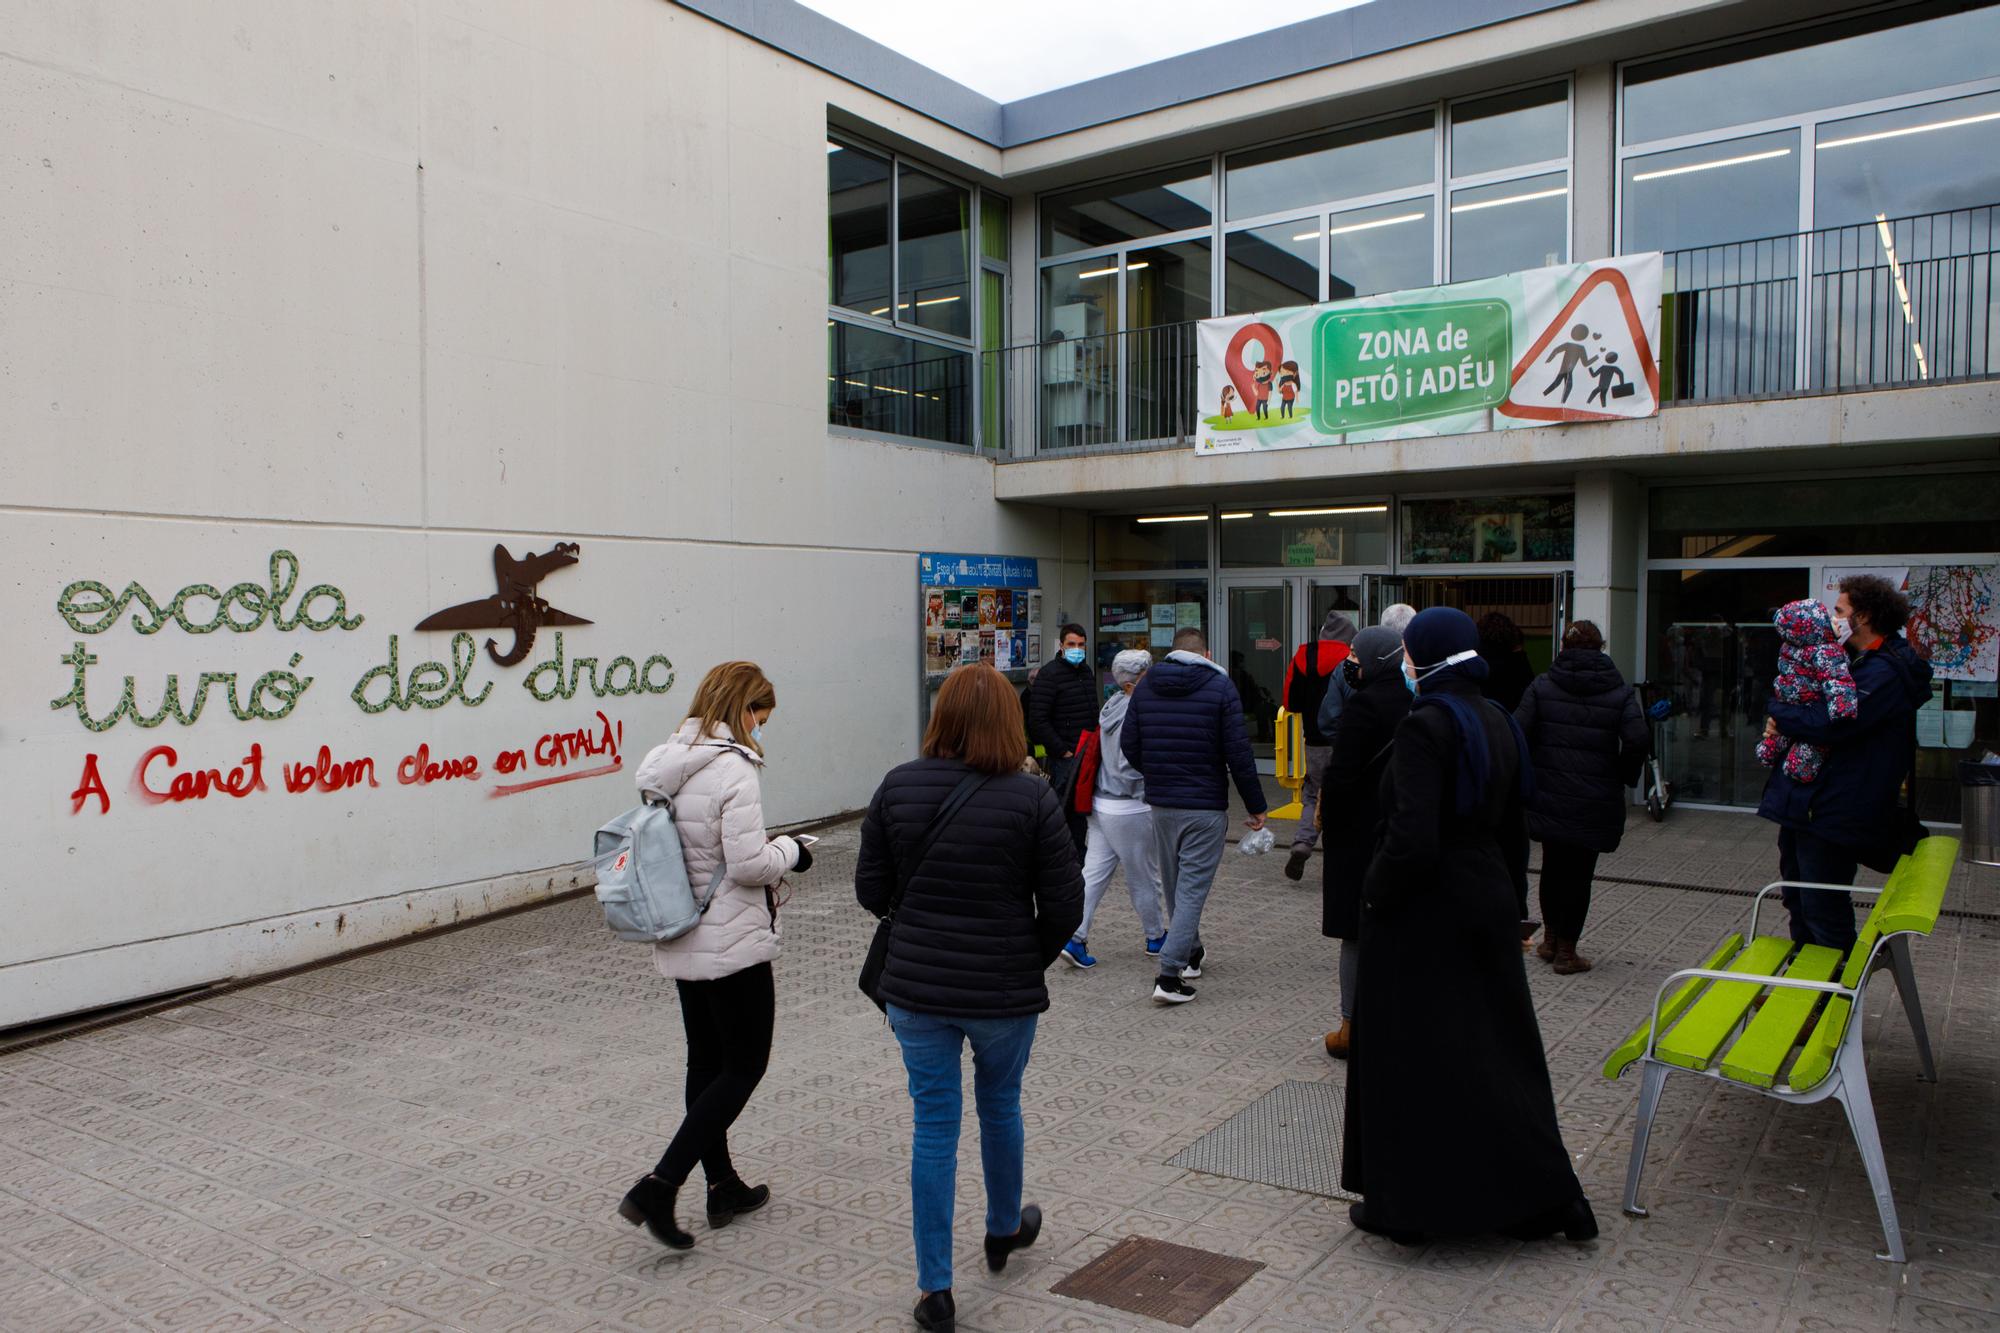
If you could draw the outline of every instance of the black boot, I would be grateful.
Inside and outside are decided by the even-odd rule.
[[[996,1272],[1004,1269],[1009,1255],[1012,1251],[1031,1246],[1037,1238],[1042,1222],[1042,1214],[1038,1205],[1030,1204],[1022,1207],[1020,1227],[1015,1234],[1008,1236],[986,1235],[984,1245],[986,1258],[989,1269]]]
[[[753,1212],[764,1206],[770,1198],[768,1185],[748,1186],[739,1178],[733,1177],[727,1181],[709,1186],[706,1202],[707,1219],[711,1227],[725,1226],[737,1216]]]
[[[674,1216],[677,1189],[651,1174],[641,1179],[627,1192],[618,1208],[619,1216],[636,1227],[643,1223],[655,1238],[671,1248],[682,1250],[691,1249],[695,1243],[694,1237],[677,1226]]]
[[[916,1304],[913,1313],[917,1326],[932,1333],[955,1333],[955,1302],[950,1288],[925,1295]]]

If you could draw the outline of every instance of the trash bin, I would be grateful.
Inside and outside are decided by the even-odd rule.
[[[1961,856],[1965,861],[2000,866],[2000,764],[1960,761],[1958,765],[1962,802]]]

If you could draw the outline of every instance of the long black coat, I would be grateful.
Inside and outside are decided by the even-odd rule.
[[[1015,1017],[1044,1012],[1050,1005],[1043,974],[1082,919],[1082,885],[1074,848],[1052,787],[1039,777],[1010,774],[992,778],[955,812],[914,874],[895,921],[878,994],[883,1001],[916,1012],[975,1018]],[[891,905],[899,869],[942,804],[971,768],[956,760],[922,759],[891,769],[874,795],[863,823],[856,872],[856,896],[861,905],[879,918]]]
[[[1031,744],[1043,746],[1050,764],[1076,750],[1080,733],[1096,727],[1100,704],[1093,671],[1087,662],[1074,667],[1059,655],[1039,668],[1028,700],[1026,721]]]
[[[1357,940],[1360,934],[1360,891],[1375,849],[1380,814],[1379,791],[1395,729],[1409,711],[1411,699],[1399,666],[1383,663],[1352,693],[1333,724],[1331,757],[1319,791],[1324,835],[1322,935]]]
[[[1545,1055],[1523,965],[1517,893],[1526,892],[1527,836],[1519,783],[1522,758],[1501,710],[1480,706],[1493,768],[1483,804],[1465,816],[1455,812],[1459,744],[1452,716],[1441,707],[1416,707],[1398,728],[1382,788],[1383,836],[1364,884],[1359,984],[1348,1075],[1342,1184],[1363,1197],[1372,1225],[1436,1236],[1483,1234],[1522,1223],[1583,1194],[1559,1133]],[[1449,690],[1479,702],[1478,689],[1453,672],[1425,681],[1424,691]]]
[[[1498,647],[1482,643],[1479,649],[1480,655],[1489,665],[1489,674],[1480,688],[1485,697],[1497,703],[1508,712],[1515,712],[1526,689],[1535,676],[1534,669],[1523,649]]]
[[[1569,648],[1560,653],[1548,672],[1533,680],[1515,713],[1529,744],[1537,788],[1529,813],[1530,833],[1539,841],[1571,844],[1602,853],[1614,851],[1621,841],[1628,801],[1619,758],[1621,749],[1643,752],[1649,745],[1649,729],[1637,698],[1608,654]]]

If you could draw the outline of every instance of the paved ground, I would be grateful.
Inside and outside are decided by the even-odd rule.
[[[672,989],[651,975],[644,951],[609,939],[587,899],[538,910],[0,1057],[0,1326],[10,1329],[905,1328],[914,1291],[905,1184],[909,1114],[893,1040],[852,984],[868,925],[850,898],[852,829],[836,830],[789,908],[772,1070],[735,1138],[738,1163],[776,1192],[772,1206],[673,1255],[611,1216],[619,1193],[652,1161],[675,1122],[683,1050]],[[1652,1219],[1626,1220],[1616,1208],[1636,1087],[1597,1076],[1602,1053],[1639,1020],[1663,971],[1693,962],[1747,910],[1741,896],[1613,883],[1602,886],[1585,941],[1598,969],[1566,980],[1531,968],[1565,1133],[1605,1229],[1597,1243],[1394,1246],[1350,1230],[1341,1202],[1165,1167],[1178,1150],[1285,1079],[1340,1079],[1316,1045],[1331,1011],[1331,948],[1317,936],[1318,897],[1279,878],[1279,859],[1231,855],[1208,922],[1212,967],[1194,1006],[1156,1011],[1130,910],[1113,896],[1093,943],[1104,962],[1089,975],[1060,968],[1026,1085],[1030,1193],[1048,1212],[1043,1240],[992,1280],[976,1260],[980,1210],[973,1131],[961,1152],[960,1327],[1004,1330],[1157,1327],[1049,1294],[1058,1279],[1129,1233],[1152,1234],[1267,1264],[1200,1329],[1995,1329],[2000,1321],[2000,921],[1953,916],[1915,953],[1942,1081],[1919,1084],[1909,1033],[1885,983],[1869,1005],[1872,1079],[1913,1261],[1900,1269],[1871,1258],[1879,1237],[1865,1180],[1836,1107],[1792,1108],[1670,1081],[1647,1185]],[[1767,879],[1771,830],[1751,818],[1676,810],[1664,826],[1637,825],[1606,876],[1723,888]],[[2000,892],[1984,871],[1947,904],[1992,913]]]

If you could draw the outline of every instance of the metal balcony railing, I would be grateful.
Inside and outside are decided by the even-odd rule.
[[[1993,263],[2000,252],[1999,204],[1672,251],[1665,254],[1660,332],[1661,396],[1663,406],[1835,394],[2000,376],[2000,349],[1994,338],[2000,307]],[[1192,322],[1013,346],[980,355],[985,434],[1005,436],[1004,460],[1189,446],[1198,427],[1196,325]]]

